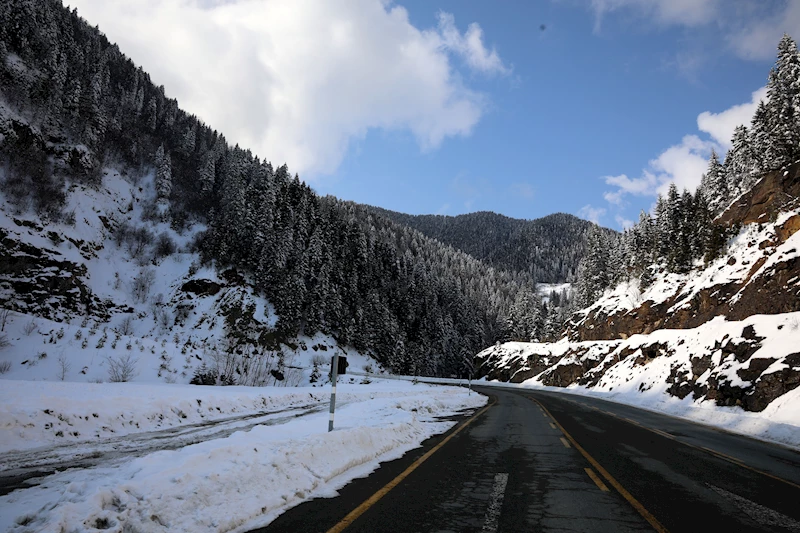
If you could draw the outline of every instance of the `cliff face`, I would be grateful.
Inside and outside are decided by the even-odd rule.
[[[772,401],[800,386],[800,164],[786,171],[770,173],[723,212],[715,222],[740,230],[720,258],[706,265],[698,265],[688,274],[661,273],[648,288],[641,290],[636,280],[619,286],[573,317],[562,340],[554,344],[509,343],[488,348],[475,357],[479,376],[518,383],[525,381],[544,385],[564,387],[574,385],[601,390],[630,390],[643,393],[660,391],[671,396],[711,402],[721,406],[738,406],[747,411],[763,411]]]
[[[741,320],[756,314],[776,314],[800,311],[800,243],[796,234],[800,228],[800,164],[787,171],[768,174],[749,192],[741,197],[718,217],[717,222],[729,227],[742,227],[741,232],[733,241],[725,254],[704,268],[698,268],[685,275],[667,274],[660,276],[652,286],[643,291],[631,284],[620,286],[573,319],[567,329],[568,338],[573,341],[624,339],[635,334],[647,334],[662,328],[675,329],[695,328],[718,316],[724,316],[731,320]]]

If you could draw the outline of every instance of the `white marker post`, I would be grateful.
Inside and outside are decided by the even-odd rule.
[[[328,430],[329,432],[333,431],[334,423],[335,402],[338,373],[339,358],[338,351],[336,351],[333,357],[331,373],[331,380],[332,388],[330,404],[329,419],[329,423]]]

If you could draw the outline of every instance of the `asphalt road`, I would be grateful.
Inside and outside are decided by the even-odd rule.
[[[352,532],[563,532],[568,531],[625,532],[636,531],[709,532],[752,532],[800,531],[800,452],[669,417],[601,400],[554,393],[488,389],[481,390],[495,403],[479,416],[462,421],[447,434],[435,437],[398,460],[386,463],[369,477],[356,480],[339,491],[339,497],[313,500],[289,510],[259,532],[325,532],[330,530]]]

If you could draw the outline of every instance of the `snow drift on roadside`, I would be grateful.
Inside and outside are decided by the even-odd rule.
[[[400,457],[427,438],[450,428],[454,423],[437,419],[486,403],[486,398],[463,389],[401,383],[343,386],[340,397],[354,400],[336,412],[336,431],[327,434],[327,413],[320,413],[276,426],[256,426],[253,430],[171,451],[160,451],[115,466],[63,472],[46,478],[39,486],[14,492],[0,499],[0,529],[11,531],[92,531],[101,527],[108,531],[235,531],[266,524],[285,510],[309,498],[330,495],[354,478],[366,475],[384,461]],[[208,390],[210,398],[225,389],[198,388],[192,399]],[[248,396],[241,390],[232,392],[228,400]],[[37,393],[32,391],[26,404],[34,405]],[[151,386],[157,399],[161,389]],[[252,404],[256,393],[245,401]]]

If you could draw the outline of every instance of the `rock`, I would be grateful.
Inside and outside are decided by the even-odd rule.
[[[195,279],[188,281],[181,286],[182,291],[195,294],[199,296],[209,296],[216,295],[221,289],[221,285],[212,281],[204,279]]]

